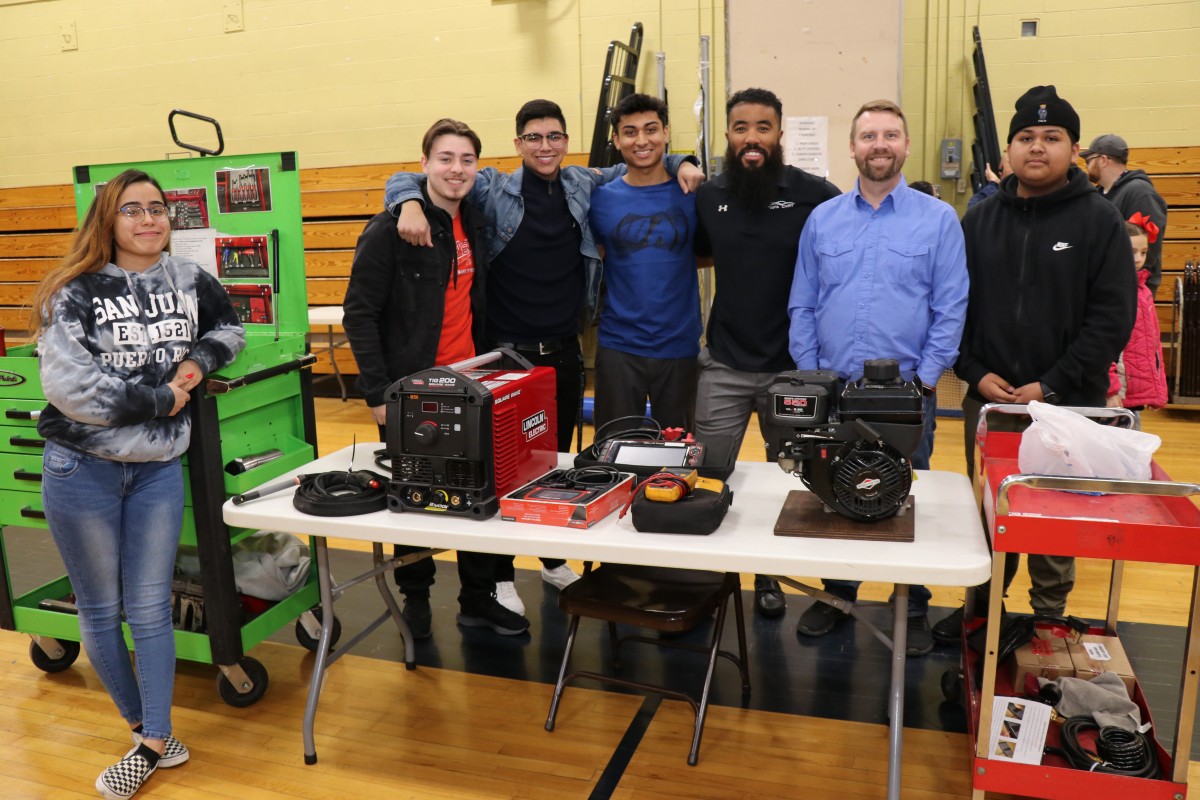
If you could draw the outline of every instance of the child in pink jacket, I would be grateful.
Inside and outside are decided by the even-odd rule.
[[[1149,244],[1155,243],[1159,230],[1149,218],[1137,212],[1126,224],[1138,277],[1137,317],[1129,341],[1122,353],[1119,361],[1110,370],[1109,405],[1128,408],[1136,412],[1144,408],[1160,408],[1167,403],[1167,387],[1160,333],[1153,296],[1147,285],[1149,271],[1144,268]]]

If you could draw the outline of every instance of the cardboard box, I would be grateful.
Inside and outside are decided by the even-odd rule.
[[[1045,638],[1038,636],[1015,651],[1014,692],[1018,695],[1024,695],[1026,676],[1043,677],[1051,680],[1075,674],[1075,668],[1068,650],[1068,642],[1064,639],[1055,637]]]
[[[1084,635],[1080,643],[1069,643],[1068,648],[1074,667],[1074,677],[1086,680],[1090,680],[1105,672],[1118,674],[1132,698],[1135,690],[1136,679],[1126,653],[1117,637],[1098,635]]]
[[[499,510],[502,520],[586,529],[628,502],[633,492],[635,475],[621,472],[619,482],[609,487],[594,489],[567,487],[555,479],[562,474],[562,470],[554,470],[501,498]]]

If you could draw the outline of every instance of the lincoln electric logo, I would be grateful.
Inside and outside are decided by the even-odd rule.
[[[527,442],[539,436],[545,433],[548,429],[545,412],[540,411],[523,420],[521,426]]]
[[[11,386],[16,386],[24,383],[26,379],[24,376],[18,373],[5,370],[0,370],[0,385]]]

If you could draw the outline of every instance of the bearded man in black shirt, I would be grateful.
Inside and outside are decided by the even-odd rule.
[[[779,372],[796,368],[788,350],[789,321],[787,305],[796,262],[799,237],[813,207],[841,193],[831,182],[782,163],[782,103],[773,92],[752,87],[733,94],[727,103],[725,172],[701,186],[697,193],[698,230],[695,243],[699,255],[712,255],[716,289],[706,336],[706,346],[699,355],[700,374],[696,408],[696,435],[700,441],[713,436],[731,436],[737,452],[753,411],[758,411],[761,431],[772,380]],[[787,608],[778,581],[756,575],[756,612],[765,617],[781,617]]]

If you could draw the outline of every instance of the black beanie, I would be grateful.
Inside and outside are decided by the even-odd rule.
[[[1073,143],[1079,140],[1080,121],[1078,115],[1068,101],[1058,97],[1055,85],[1033,87],[1019,98],[1015,104],[1016,111],[1010,123],[1007,142],[1011,143],[1017,132],[1027,127],[1043,125],[1058,126],[1066,129]]]

